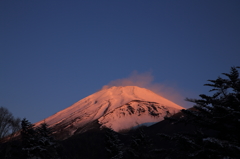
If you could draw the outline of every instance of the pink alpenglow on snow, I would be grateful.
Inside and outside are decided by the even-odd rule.
[[[140,125],[144,125],[148,126],[163,120],[165,116],[173,114],[178,112],[184,108],[158,95],[147,89],[134,86],[118,86],[120,87],[113,86],[113,87],[99,91],[77,102],[71,106],[37,123],[36,122],[36,126],[44,122],[54,129],[55,133],[59,133],[63,132],[68,135],[64,137],[66,138],[72,135],[83,132],[87,130],[86,128],[94,122],[100,124],[101,128],[107,127],[117,132],[123,130],[132,128]]]

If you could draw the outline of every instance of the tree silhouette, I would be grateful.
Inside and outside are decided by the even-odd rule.
[[[37,143],[38,143],[37,133],[35,129],[34,130],[34,125],[29,122],[26,118],[24,118],[21,123],[22,128],[21,133],[22,145],[23,157],[28,158],[36,157],[35,156],[38,151]]]
[[[136,133],[136,134],[132,136],[132,140],[128,149],[127,150],[126,154],[126,158],[137,159],[150,159],[154,157],[154,154],[153,147],[151,139],[147,136],[142,128],[139,128]]]
[[[33,158],[46,159],[50,159],[57,158],[57,150],[56,152],[57,145],[53,137],[52,136],[52,132],[50,128],[49,129],[46,123],[41,124],[40,127],[35,128],[34,125],[24,118],[22,121],[22,128],[21,133],[22,145],[23,157],[26,158]]]
[[[182,110],[183,115],[180,119],[166,118],[167,119],[175,122],[176,123],[190,123],[198,126],[198,130],[193,133],[179,133],[172,136],[164,134],[161,134],[162,137],[173,141],[177,144],[171,149],[163,151],[168,153],[168,157],[172,157],[177,154],[178,158],[239,158],[240,150],[240,85],[240,81],[238,69],[240,67],[232,67],[230,73],[222,73],[226,78],[219,77],[215,80],[208,80],[211,84],[205,84],[205,86],[209,86],[213,88],[210,89],[211,95],[207,95],[203,94],[199,95],[202,99],[186,99],[186,100],[194,103],[194,109]]]
[[[7,108],[3,107],[0,107],[0,139],[5,137],[6,136],[7,136],[16,132],[20,129],[20,125],[21,119],[19,118],[14,118],[11,112],[9,112]]]
[[[105,148],[107,152],[109,158],[114,159],[119,159],[123,158],[123,145],[120,141],[118,137],[117,133],[110,129],[106,129],[105,138]]]
[[[41,157],[42,158],[52,159],[53,158],[57,158],[58,155],[57,154],[56,147],[57,149],[57,144],[53,136],[52,131],[48,126],[46,123],[42,123],[38,128],[36,128],[38,140],[38,147],[40,147],[40,151],[39,154]]]

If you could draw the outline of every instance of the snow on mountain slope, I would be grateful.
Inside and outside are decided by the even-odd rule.
[[[120,131],[128,130],[134,127],[142,125],[149,126],[154,124],[155,123],[163,120],[165,116],[170,116],[178,112],[175,108],[167,107],[161,104],[154,102],[144,101],[134,100],[128,103],[127,103],[122,106],[115,109],[109,113],[103,116],[98,120],[99,122],[102,126],[100,127],[106,127],[110,128],[115,131],[119,132]]]
[[[164,106],[170,113],[176,112],[184,108],[156,94],[149,90],[135,86],[115,87],[114,85],[113,87],[99,91],[77,102],[71,106],[35,124],[37,126],[44,122],[45,122],[57,132],[63,131],[63,130],[67,131],[69,135],[73,135],[77,130],[78,128],[83,127],[99,119],[99,123],[104,125],[106,127],[110,127],[117,131],[121,129],[126,128],[126,126],[120,127],[116,125],[120,124],[123,126],[124,120],[128,123],[136,123],[134,124],[126,124],[130,127],[140,124],[148,122],[152,122],[161,121],[165,115],[162,111],[163,109],[160,111],[160,107]],[[144,106],[144,102],[153,102],[156,104],[157,110],[163,114],[159,114],[160,118],[156,119],[156,117],[147,117],[147,113],[144,113],[140,116],[121,116],[121,118],[114,118],[115,115],[119,114],[120,109],[128,110],[126,106],[130,104],[134,109],[140,109],[139,104],[146,110],[151,107]],[[137,104],[136,100],[143,101]],[[107,122],[108,119],[112,121]],[[109,124],[102,124],[107,123]]]

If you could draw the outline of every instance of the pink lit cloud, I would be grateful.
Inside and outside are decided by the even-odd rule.
[[[137,71],[133,71],[129,77],[120,79],[114,80],[110,82],[106,85],[101,88],[103,89],[105,89],[109,88],[113,86],[137,86],[148,89],[165,98],[183,107],[189,107],[186,105],[186,101],[184,101],[185,98],[176,87],[175,83],[170,86],[165,84],[157,83],[154,82],[154,78],[151,72],[139,73]],[[175,85],[175,89],[174,87]]]

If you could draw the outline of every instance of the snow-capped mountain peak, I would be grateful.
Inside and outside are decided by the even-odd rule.
[[[167,115],[167,113],[172,113],[177,112],[184,108],[158,95],[147,89],[135,86],[131,86],[119,87],[113,86],[113,87],[106,89],[101,90],[77,102],[71,106],[35,124],[37,126],[43,122],[45,122],[56,131],[56,133],[64,132],[68,136],[81,132],[82,129],[92,123],[97,121],[103,127],[108,127],[116,131],[119,131],[123,129],[128,129],[132,127],[146,123],[154,123],[163,120],[163,117]],[[130,114],[126,112],[133,112]]]

